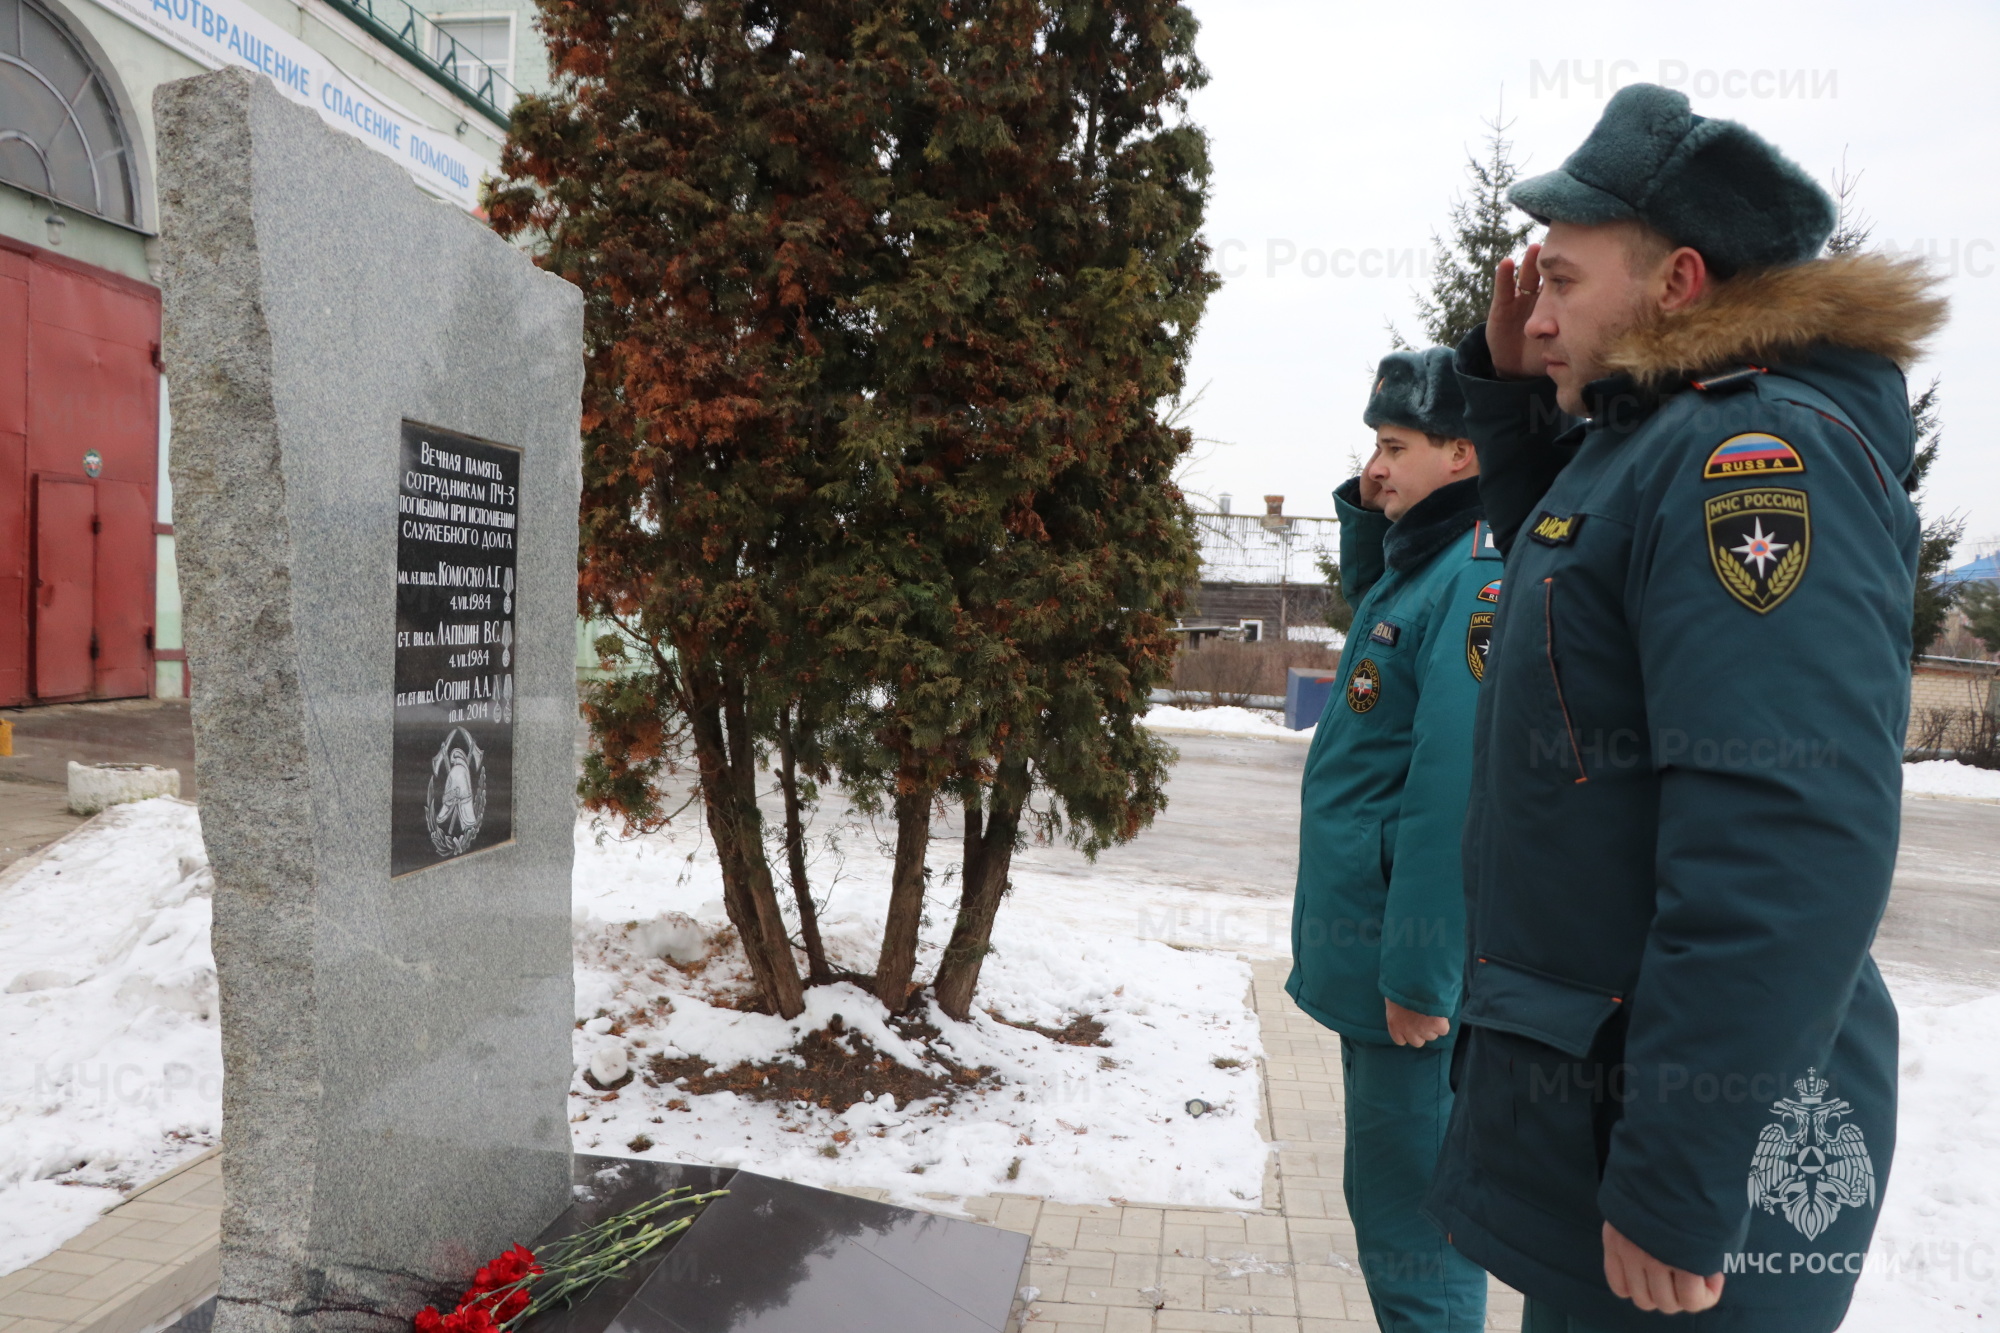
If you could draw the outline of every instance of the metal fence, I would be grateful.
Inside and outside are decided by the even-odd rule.
[[[520,94],[511,82],[405,0],[329,0],[332,5],[391,47],[501,128],[509,128],[511,108]]]

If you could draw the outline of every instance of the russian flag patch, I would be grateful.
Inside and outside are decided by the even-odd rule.
[[[1703,478],[1710,480],[1788,473],[1802,473],[1805,469],[1798,452],[1787,442],[1771,434],[1760,432],[1750,432],[1732,436],[1717,447],[1709,456],[1703,471]]]

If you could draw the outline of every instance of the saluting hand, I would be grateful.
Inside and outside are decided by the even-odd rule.
[[[1602,1229],[1605,1275],[1613,1293],[1645,1311],[1667,1313],[1699,1313],[1718,1304],[1725,1280],[1722,1274],[1703,1276],[1671,1266],[1652,1257],[1606,1222]]]
[[[1542,286],[1538,265],[1541,245],[1530,244],[1518,266],[1513,258],[1503,259],[1496,270],[1493,295],[1486,327],[1487,343],[1496,372],[1503,378],[1526,379],[1543,375],[1543,355],[1540,346],[1525,334],[1525,326],[1532,315]]]

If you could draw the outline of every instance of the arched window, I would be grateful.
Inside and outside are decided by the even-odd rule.
[[[139,227],[137,190],[131,141],[106,77],[60,19],[36,0],[0,0],[0,180],[78,211],[133,228]]]

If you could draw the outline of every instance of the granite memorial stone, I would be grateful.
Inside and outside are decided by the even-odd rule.
[[[171,463],[204,832],[216,878],[214,934],[226,1074],[220,1333],[393,1330],[498,1249],[539,1231],[571,1203],[567,1109],[573,1015],[569,894],[573,822],[574,652],[582,296],[458,209],[423,195],[396,165],[289,103],[262,78],[228,68],[163,86],[156,96],[165,310],[164,354],[176,411]]]

